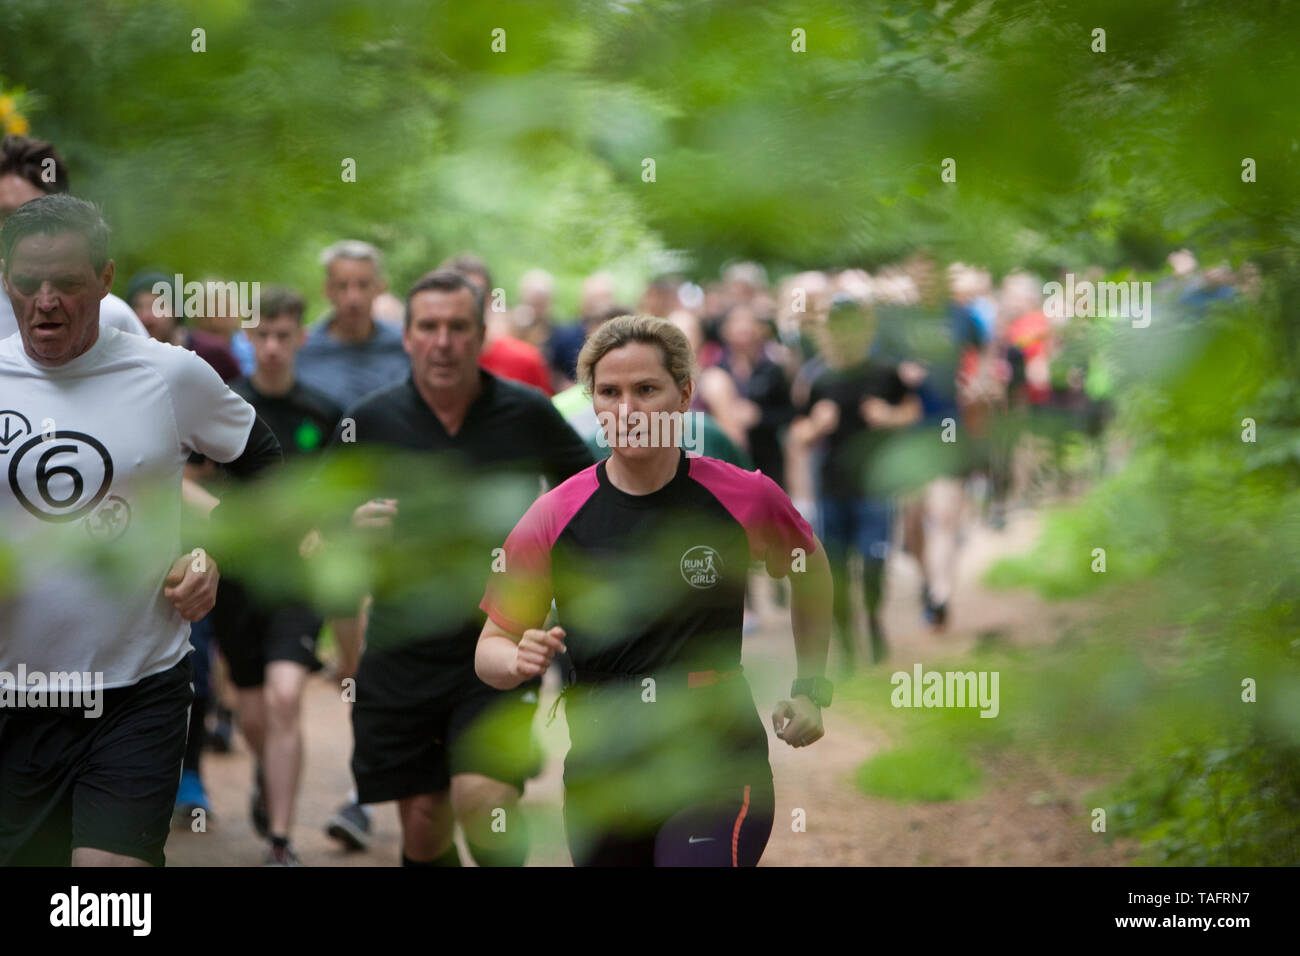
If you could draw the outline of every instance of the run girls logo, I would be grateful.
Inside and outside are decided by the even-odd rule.
[[[696,546],[687,550],[681,558],[680,567],[683,578],[691,586],[698,589],[708,589],[716,586],[721,576],[722,562],[720,556],[716,550],[708,546]]]

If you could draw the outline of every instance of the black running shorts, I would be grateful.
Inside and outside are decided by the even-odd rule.
[[[268,608],[256,601],[236,580],[223,579],[219,588],[217,603],[212,613],[213,628],[223,656],[228,664],[232,683],[240,689],[260,687],[264,683],[266,665],[272,661],[290,661],[301,665],[312,673],[323,667],[315,654],[322,621],[308,606],[298,603]]]
[[[165,864],[164,849],[177,794],[188,729],[188,712],[193,696],[193,669],[188,654],[180,664],[128,687],[102,691],[102,713],[93,719],[80,710],[58,709],[0,710],[0,865],[69,865],[73,848],[85,847],[137,858],[159,867]]]
[[[539,684],[531,683],[509,691],[499,691],[474,680],[424,706],[385,707],[366,702],[369,696],[359,693],[351,712],[355,739],[352,766],[360,804],[378,803],[447,790],[453,774],[475,773],[506,783],[522,791],[526,780],[541,771],[541,749],[531,729],[538,702]]]

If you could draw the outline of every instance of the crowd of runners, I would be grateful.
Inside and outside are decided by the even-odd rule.
[[[0,708],[0,863],[162,864],[169,825],[209,809],[200,771],[204,745],[228,746],[233,725],[255,758],[248,811],[272,865],[298,865],[292,839],[303,757],[302,698],[326,630],[351,718],[353,783],[326,828],[343,846],[363,851],[370,843],[370,804],[397,802],[405,866],[461,866],[455,827],[477,865],[523,865],[530,843],[516,804],[541,761],[533,733],[542,675],[558,668],[571,743],[564,767],[566,835],[578,865],[756,865],[774,816],[768,736],[739,663],[759,598],[789,607],[798,671],[770,716],[777,738],[793,748],[815,744],[836,676],[890,653],[880,616],[887,560],[897,545],[922,572],[916,612],[938,631],[950,627],[963,530],[974,519],[998,526],[1045,462],[1060,465],[1070,435],[1098,440],[1111,412],[1106,322],[1045,309],[1043,277],[939,262],[923,250],[881,268],[800,272],[774,280],[755,262],[729,264],[715,282],[662,274],[637,291],[600,272],[583,281],[576,318],[560,314],[553,278],[541,268],[525,273],[513,297],[474,254],[450,256],[394,296],[379,248],[345,239],[321,252],[326,313],[312,321],[302,291],[264,287],[253,324],[232,307],[175,314],[184,297],[168,267],[115,277],[107,228],[96,207],[69,196],[67,171],[49,143],[7,136],[0,159],[0,443],[2,540],[24,554],[17,586],[0,594],[0,674],[102,674],[103,713],[35,704],[36,683],[11,687],[31,705]],[[295,465],[299,476],[359,454],[369,463],[345,514],[321,515],[320,543],[338,519],[404,570],[327,606],[202,549],[205,528],[244,514],[221,503]],[[1205,270],[1180,251],[1167,292],[1192,309],[1234,294],[1234,275]],[[500,495],[492,531],[464,526],[487,480],[521,478],[528,495]],[[311,546],[268,536],[264,547],[287,567],[309,559]],[[452,569],[438,551],[454,535],[483,560]],[[650,440],[636,417],[669,422],[665,441]],[[449,484],[433,507],[424,492],[439,480]]]

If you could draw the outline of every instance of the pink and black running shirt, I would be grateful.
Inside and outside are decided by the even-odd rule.
[[[675,477],[661,489],[641,497],[618,490],[607,478],[605,460],[586,468],[535,501],[505,541],[502,566],[491,576],[480,606],[499,626],[515,634],[542,626],[554,597],[570,656],[580,680],[645,674],[668,670],[735,670],[740,664],[744,587],[751,561],[761,561],[776,578],[799,569],[817,547],[813,532],[778,485],[766,476],[711,458],[683,454]]]

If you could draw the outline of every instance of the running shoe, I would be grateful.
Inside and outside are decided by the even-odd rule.
[[[272,843],[268,848],[264,862],[264,866],[272,867],[279,866],[302,866],[301,861],[290,846],[278,846]]]
[[[948,603],[944,602],[933,606],[932,624],[935,631],[943,631],[947,629],[948,615]]]
[[[207,748],[218,753],[230,753],[233,748],[233,714],[229,708],[217,707],[213,729],[207,733],[205,741]]]
[[[250,797],[250,819],[255,830],[262,839],[269,839],[269,812],[265,792],[265,781],[262,769],[258,767],[255,773],[255,778]]]
[[[183,769],[174,809],[174,818],[178,825],[188,826],[193,818],[193,812],[200,808],[206,815],[212,811],[198,771],[189,769]]]
[[[354,802],[349,802],[340,807],[327,821],[325,830],[328,836],[340,842],[346,849],[360,851],[369,849],[371,842],[371,823],[369,815],[364,807]]]
[[[936,605],[933,601],[927,584],[923,582],[921,595],[923,611],[924,616],[927,623],[933,625],[935,622]]]
[[[1007,522],[1006,508],[1000,504],[995,504],[990,508],[989,517],[989,524],[992,529],[997,531],[1001,531],[1005,529]]]

